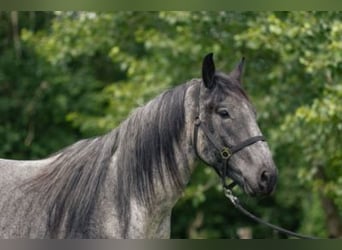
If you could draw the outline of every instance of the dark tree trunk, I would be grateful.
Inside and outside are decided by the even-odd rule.
[[[320,197],[322,206],[325,212],[326,221],[327,229],[329,234],[329,238],[342,238],[342,224],[341,219],[339,215],[338,210],[335,204],[332,199],[328,198],[325,196],[321,194]]]
[[[11,23],[12,27],[13,37],[14,46],[17,58],[20,59],[21,55],[21,45],[19,32],[18,19],[18,12],[16,11],[12,11],[11,14]]]
[[[336,205],[333,200],[321,192],[320,195],[320,199],[323,210],[324,208],[325,215],[325,219],[329,238],[342,238],[342,219],[339,214],[339,211]],[[324,171],[322,166],[318,167],[318,171],[315,177],[318,179],[320,179],[324,182],[326,182]]]

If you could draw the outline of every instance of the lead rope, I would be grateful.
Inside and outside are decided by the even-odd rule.
[[[255,221],[259,223],[267,226],[279,232],[284,233],[288,235],[303,239],[319,239],[319,238],[312,236],[305,235],[297,233],[291,231],[278,226],[265,221],[250,212],[243,207],[240,202],[238,198],[233,194],[232,189],[237,185],[234,181],[228,185],[226,184],[226,180],[228,165],[229,157],[226,161],[222,176],[221,177],[224,194],[231,202],[235,208],[236,208],[245,215]]]
[[[232,192],[232,188],[236,185],[234,181],[233,183],[232,183],[226,187],[226,186],[223,187],[224,191],[224,195],[229,199],[234,206],[237,209],[248,217],[257,222],[267,226],[279,232],[284,233],[288,235],[303,239],[319,239],[319,238],[312,236],[305,235],[297,233],[291,231],[275,225],[265,221],[256,216],[247,210],[241,205],[239,200]]]

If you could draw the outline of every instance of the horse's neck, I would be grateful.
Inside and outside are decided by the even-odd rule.
[[[185,124],[181,142],[180,141],[179,147],[175,148],[176,151],[176,155],[181,156],[177,158],[178,163],[178,167],[180,171],[182,177],[182,181],[184,184],[184,188],[189,181],[194,170],[196,166],[195,164],[196,156],[194,145],[194,141],[193,137],[194,133],[194,122],[197,115],[198,109],[198,100],[199,96],[197,96],[198,92],[198,88],[199,80],[195,79],[187,83],[189,86],[186,93],[184,105],[185,107]],[[174,193],[177,199],[181,196],[181,193]]]
[[[181,140],[178,145],[174,145],[177,164],[181,177],[183,185],[182,190],[176,189],[169,176],[165,175],[163,180],[155,178],[155,194],[153,198],[151,209],[144,206],[138,202],[137,197],[131,195],[129,208],[130,212],[127,231],[123,235],[121,231],[122,227],[114,228],[110,227],[110,230],[106,230],[110,236],[115,237],[141,238],[152,237],[168,237],[170,233],[170,217],[172,209],[180,197],[190,179],[191,175],[195,168],[195,156],[193,144],[193,123],[197,108],[193,99],[196,92],[196,86],[192,83],[187,90],[185,100],[185,125]],[[117,157],[118,152],[113,155],[110,171],[113,178],[106,178],[108,190],[105,196],[112,197],[111,192],[112,188],[120,177],[117,173],[117,164],[119,164]],[[106,225],[118,225],[122,223],[115,213],[112,213],[112,207],[109,205],[101,209],[110,216],[106,219]],[[126,150],[119,146],[118,150]],[[168,166],[156,166],[166,168]]]
[[[187,91],[184,106],[185,104],[185,112],[186,116],[185,131],[186,131],[185,138],[183,146],[182,146],[187,153],[186,153],[189,164],[190,175],[186,176],[188,182],[192,173],[195,169],[196,165],[195,166],[195,161],[197,157],[195,152],[194,137],[193,139],[194,133],[195,119],[197,116],[199,101],[198,90],[199,80],[196,79],[191,81],[191,84]]]
[[[175,147],[175,151],[177,158],[177,165],[180,172],[183,185],[183,190],[176,190],[167,178],[164,181],[166,185],[165,191],[159,194],[161,200],[165,202],[169,201],[169,204],[165,205],[170,206],[170,210],[172,208],[180,197],[187,184],[190,180],[192,174],[195,169],[196,165],[195,164],[196,156],[193,143],[194,142],[193,138],[194,122],[196,116],[197,108],[196,106],[197,102],[194,98],[200,98],[195,95],[198,93],[197,89],[198,85],[195,79],[188,84],[190,85],[187,90],[184,104],[185,108],[185,124],[183,133],[181,137],[182,139],[178,146],[179,147]],[[157,203],[162,205],[162,202]],[[161,188],[157,190],[163,190]]]

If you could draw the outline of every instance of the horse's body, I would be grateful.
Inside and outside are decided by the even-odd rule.
[[[33,161],[17,161],[0,159],[0,238],[168,238],[170,234],[170,219],[171,211],[190,178],[195,166],[194,162],[198,154],[210,164],[224,168],[203,132],[199,133],[197,145],[194,145],[194,120],[199,117],[208,124],[209,129],[218,140],[223,142],[229,137],[230,142],[237,144],[242,139],[261,133],[255,122],[254,113],[246,95],[236,81],[240,80],[240,74],[236,70],[229,74],[231,78],[212,72],[213,63],[203,62],[203,79],[195,79],[166,92],[139,108],[117,128],[103,136],[80,141],[46,159]],[[260,141],[233,156],[230,161],[233,167],[229,167],[229,176],[239,183],[249,194],[270,193],[274,188],[276,172],[267,144]],[[226,103],[234,117],[229,121],[225,119],[225,131],[215,131],[222,122],[225,97],[225,92],[230,93]],[[218,112],[222,117],[209,113],[214,102],[221,103]],[[234,119],[240,122],[232,127],[228,123]],[[233,100],[241,102],[240,108],[233,106]],[[211,81],[217,81],[217,86],[212,86],[213,82],[208,82],[208,74]],[[247,169],[250,164],[256,165],[255,169]],[[228,85],[227,90],[222,90],[223,83]]]

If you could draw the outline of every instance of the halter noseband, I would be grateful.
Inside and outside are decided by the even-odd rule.
[[[218,174],[222,180],[223,187],[230,188],[236,185],[234,182],[229,185],[226,184],[226,180],[228,172],[229,162],[230,158],[236,153],[245,148],[259,141],[266,141],[265,137],[261,135],[259,136],[254,136],[247,139],[236,145],[232,145],[228,144],[223,146],[218,143],[216,139],[213,135],[201,120],[199,116],[200,112],[199,101],[197,101],[197,115],[194,122],[194,137],[193,135],[195,154],[196,152],[197,157],[201,160],[206,164],[213,167]],[[199,153],[197,148],[198,134],[199,128],[201,128],[204,134],[219,153],[222,160],[225,161],[224,168],[220,169],[217,165],[212,165],[202,158]],[[198,100],[200,97],[201,84],[198,89]]]

